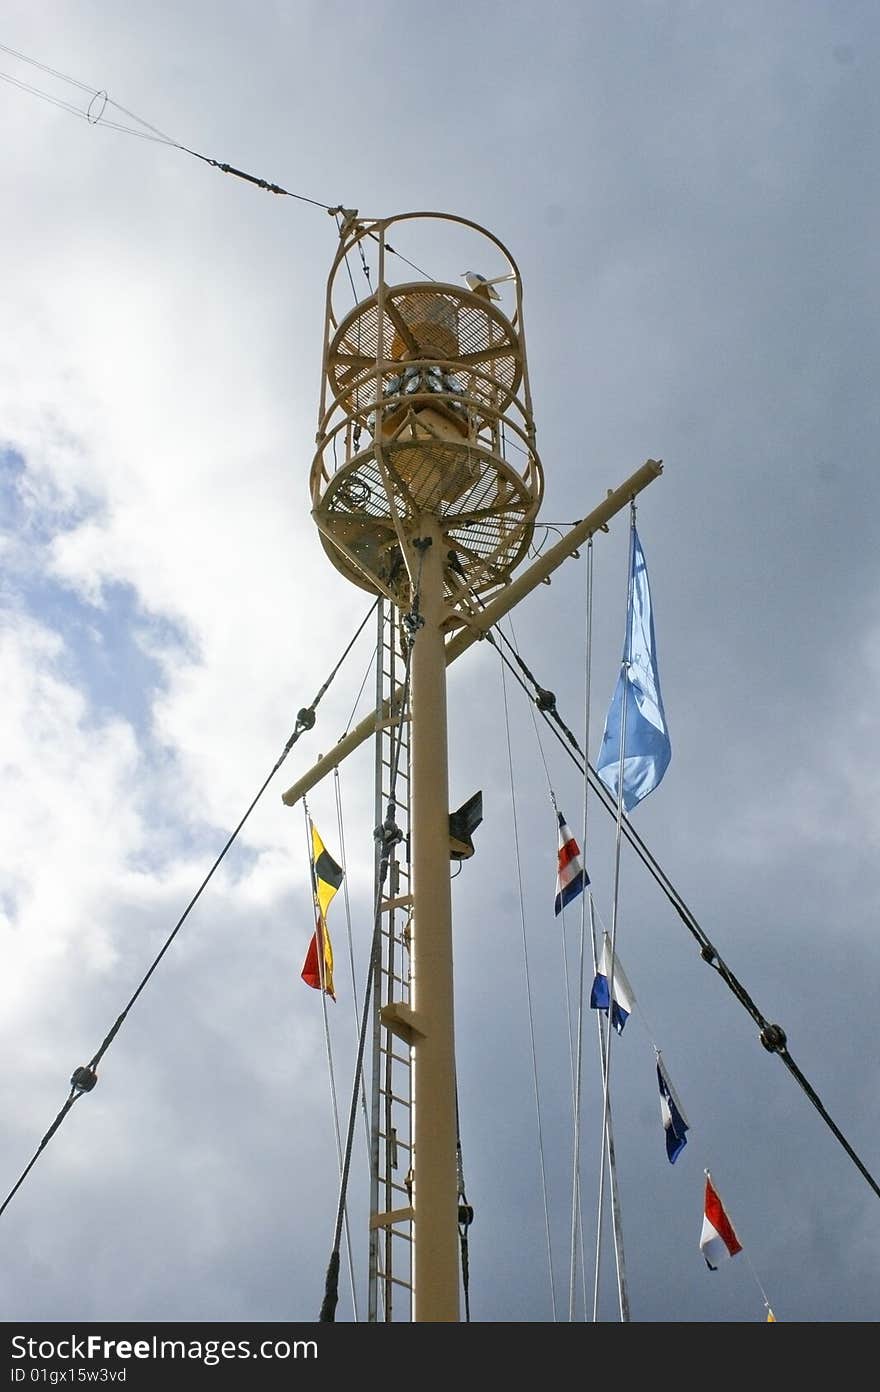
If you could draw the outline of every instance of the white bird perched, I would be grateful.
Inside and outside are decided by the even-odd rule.
[[[500,296],[494,287],[498,283],[514,279],[514,275],[512,273],[489,279],[473,270],[462,273],[469,287],[475,294],[479,294],[488,300],[500,300]]]

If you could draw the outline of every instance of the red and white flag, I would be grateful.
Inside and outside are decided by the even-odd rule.
[[[716,1270],[719,1261],[736,1255],[742,1248],[722,1203],[713,1185],[707,1170],[703,1221],[699,1246],[710,1270]]]

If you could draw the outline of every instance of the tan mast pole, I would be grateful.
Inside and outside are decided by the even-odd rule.
[[[414,1047],[414,1305],[413,1318],[419,1322],[459,1321],[459,1296],[452,928],[450,873],[445,642],[441,625],[447,613],[444,603],[444,548],[441,528],[436,518],[423,517],[413,545],[418,553],[420,614],[424,622],[414,637],[411,662],[412,693],[411,760],[412,826],[418,829],[413,841],[414,920],[412,934],[412,1007],[406,1035]]]

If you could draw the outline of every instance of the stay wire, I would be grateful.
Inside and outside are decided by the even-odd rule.
[[[377,650],[375,649],[371,656],[346,725],[340,737],[340,741],[347,735],[350,729],[362,695],[371,671],[377,659]]]
[[[571,993],[566,935],[565,931],[566,913],[564,904],[560,910],[561,932],[559,936],[563,968],[563,986],[566,1005],[566,1035],[569,1057],[573,1114],[577,1107],[577,1087],[571,1011]],[[530,714],[538,748],[547,781],[549,799],[553,812],[554,841],[558,838],[559,824],[559,810],[556,796],[545,755],[534,709],[534,703],[530,701]],[[573,1228],[570,1241],[572,1250],[576,1247],[575,1235],[580,1218],[579,1205],[572,1215]],[[520,874],[520,900],[522,905],[522,883]],[[506,689],[505,691],[505,718],[507,722]],[[580,1234],[583,1247],[583,1232],[581,1226]],[[510,794],[513,800],[513,787]],[[573,1318],[570,1310],[569,1319]],[[513,634],[512,620],[510,626]],[[542,1179],[543,1175],[543,1162],[542,1158]],[[534,1046],[534,1035],[531,1040]],[[517,857],[519,852],[517,843]],[[519,873],[519,860],[517,867]]]
[[[351,269],[347,251],[344,256],[344,261],[352,292],[354,305],[357,305],[358,301],[354,278]],[[335,217],[338,231],[342,236],[342,221],[341,210],[335,210]],[[358,337],[358,349],[360,346],[360,341]]]
[[[316,917],[316,954],[318,965],[331,1105],[337,1151],[337,1160],[340,1176],[342,1169],[342,1149],[337,1094],[327,1004],[326,961],[324,935],[329,935],[329,930],[320,906],[314,852],[314,839],[315,829],[309,811],[305,795],[302,800],[303,805],[308,859],[313,900]],[[352,1304],[355,1322],[359,1322],[351,1238],[348,1213],[346,1208],[344,1222]],[[343,867],[345,863],[343,854],[342,859]]]
[[[5,73],[0,73],[0,78],[88,121],[89,125],[103,125],[127,134],[169,145],[225,173],[232,175],[274,194],[292,198],[323,209],[332,214],[337,213],[342,205],[334,206],[292,191],[239,169],[230,164],[201,154],[169,136],[110,98],[106,90],[94,88],[0,43],[0,51],[37,68],[60,81],[70,84],[90,97],[88,108],[84,111],[71,102],[65,101]],[[145,129],[139,130],[105,118],[104,113],[108,106],[115,108]],[[96,115],[92,112],[97,101],[102,103]]]
[[[347,873],[343,879],[343,891],[346,917],[348,952],[352,991],[352,1007],[355,1032],[355,1038],[358,1032],[359,1009],[358,992],[354,956],[352,916]],[[343,812],[340,775],[338,765],[334,770],[338,834],[342,864],[344,868],[347,862],[346,855]],[[361,1083],[361,1107],[368,1155],[370,1155],[370,1125],[365,1086],[362,1078]],[[378,651],[374,655],[374,660],[378,660]]]
[[[473,1219],[473,1208],[468,1204],[465,1187],[462,1146],[461,1142],[458,1085],[456,1076],[455,1087],[456,1130],[456,1164],[458,1195],[458,1224],[460,1245],[462,1285],[465,1308],[465,1322],[470,1322],[470,1287],[468,1229]]]
[[[608,1008],[601,1043],[603,1113],[598,1190],[597,1235],[594,1286],[593,1320],[597,1320],[599,1289],[601,1245],[605,1192],[606,1157],[610,1169],[613,1147],[611,1142],[610,1075],[613,1028],[612,1022],[613,1008]],[[626,723],[627,705],[625,701],[621,720],[618,795],[616,802],[616,828],[614,850],[610,953],[608,976],[609,1001],[613,1002],[619,898],[623,811],[624,760],[626,745]],[[613,1234],[621,1321],[628,1321],[628,1299],[625,1285],[621,1229],[612,1203]],[[635,499],[630,502],[630,529],[626,613],[631,614],[632,582],[632,551],[635,535]],[[622,671],[626,675],[631,661],[631,633],[628,625]]]
[[[523,891],[511,739],[506,681],[502,669],[502,686],[509,773],[515,857],[518,882],[524,975],[530,1038],[537,1135],[538,1154],[543,1203],[549,1280],[553,1321],[557,1322],[557,1312],[551,1231],[540,1098],[531,986]]]
[[[585,1260],[581,1195],[580,1153],[581,1133],[584,1002],[584,979],[586,912],[589,884],[586,868],[587,844],[588,783],[584,776],[582,800],[582,830],[581,845],[585,882],[580,898],[579,947],[578,963],[579,973],[577,997],[576,1068],[574,1098],[574,1127],[572,1169],[572,1206],[569,1302],[569,1320],[574,1321],[576,1286],[576,1241],[579,1233],[582,1265]],[[588,540],[585,573],[584,668],[584,747],[589,748],[592,658],[593,544],[592,535]],[[595,975],[595,936],[591,912],[592,957]],[[584,1299],[586,1304],[586,1279],[583,1273]],[[599,1033],[600,1053],[602,1040],[600,1027]],[[589,900],[592,909],[592,895],[590,891]]]
[[[384,250],[394,255],[419,273],[427,281],[436,283],[436,279],[430,275],[400,253],[385,240],[382,244]],[[377,242],[381,241],[375,232],[370,231],[369,236]]]
[[[225,173],[232,175],[274,194],[292,198],[319,207],[332,214],[336,212],[338,205],[335,207],[301,194],[295,193],[276,184],[250,174],[231,165],[203,155],[177,142],[173,142],[176,147],[215,168]]]
[[[564,988],[567,1012],[567,1035],[571,1076],[573,1116],[577,1117],[579,1110],[577,1100],[579,1093],[578,1078],[575,1063],[575,1051],[572,1039],[571,996],[565,928],[566,919],[564,905],[561,910],[561,927],[560,942],[563,962]],[[558,835],[559,823],[559,808],[535,713],[535,702],[529,701],[531,720],[539,753],[546,777],[549,798],[553,811],[554,841]],[[572,1260],[575,1261],[576,1233],[580,1237],[582,1277],[585,1286],[586,1277],[584,1259],[583,1222],[579,1188],[579,1174],[575,1181],[578,1185],[577,1203],[573,1203],[571,1240]],[[516,651],[516,638],[512,617],[508,616],[512,639],[511,650]],[[573,1321],[573,1312],[570,1299],[569,1320]],[[570,1291],[574,1285],[574,1277],[572,1273]],[[577,1156],[577,1141],[574,1149]],[[580,1014],[580,997],[578,1019]]]
[[[813,1087],[788,1051],[786,1036],[782,1027],[767,1020],[742,984],[724,961],[675,887],[628,818],[623,818],[622,833],[671,904],[687,930],[699,944],[702,959],[717,973],[758,1026],[760,1042],[767,1051],[777,1054],[876,1195],[880,1198],[880,1187],[833,1119]],[[534,701],[552,732],[581,773],[586,773],[591,789],[596,793],[606,812],[616,819],[617,806],[601,779],[584,755],[576,738],[556,710],[553,694],[544,690],[518,654],[514,653],[518,665],[535,688],[534,694],[521,674],[501,650],[492,633],[487,631],[485,636],[526,693],[530,701]],[[552,697],[552,705],[548,707],[541,704],[548,697]],[[507,642],[500,629],[495,629],[502,641]]]
[[[1,1217],[48,1143],[52,1139],[74,1104],[80,1097],[94,1088],[98,1081],[97,1068],[125,1020],[206,887],[234,842],[271,781],[302,734],[314,727],[316,707],[329,687],[376,607],[376,600],[310,705],[298,711],[294,729],[269,773],[194,894],[136,989],[89,1063],[74,1070],[70,1080],[71,1088],[69,1096],[50,1127],[40,1142],[34,1155],[0,1206]]]
[[[81,118],[88,119],[88,114],[72,103],[50,95],[31,85],[20,80],[5,72],[0,72],[0,78],[19,89],[41,97],[48,102]]]
[[[413,645],[423,620],[419,610],[423,555],[420,559],[410,612],[404,618],[411,620],[408,627],[402,699],[391,763],[387,809],[384,822],[373,831],[381,853],[377,871],[372,934],[347,1130],[346,1142],[332,1246],[325,1279],[325,1288],[318,1322],[334,1322],[338,1295],[341,1235],[345,1211],[359,1095],[370,1010],[373,983],[379,960],[381,933],[381,912],[382,890],[387,876],[393,849],[404,837],[396,823],[396,787],[403,744],[403,729],[408,705]]]
[[[82,82],[48,66],[4,44],[0,44],[0,51],[8,54],[39,69],[44,72],[93,95],[95,89]]]

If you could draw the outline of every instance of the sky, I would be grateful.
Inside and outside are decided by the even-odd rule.
[[[309,513],[326,282],[338,240],[330,205],[377,217],[428,209],[475,220],[508,247],[520,270],[530,383],[546,489],[534,541],[546,545],[651,457],[665,466],[637,502],[673,756],[661,785],[632,812],[632,823],[763,1015],[785,1028],[791,1055],[870,1174],[880,1176],[876,746],[880,687],[880,566],[877,559],[878,166],[880,17],[872,3],[494,3],[406,9],[384,3],[151,4],[7,0],[0,32],[0,208],[0,613],[2,646],[0,880],[1,1193],[11,1190],[68,1096],[70,1073],[95,1055],[370,606],[327,560]],[[5,1321],[316,1321],[321,1304],[339,1186],[333,1095],[345,1130],[356,1036],[347,930],[360,994],[371,920],[374,807],[369,744],[309,794],[309,811],[347,879],[329,914],[337,960],[337,1002],[328,1004],[331,1073],[320,996],[299,979],[312,924],[305,817],[280,795],[369,708],[373,636],[366,630],[107,1050],[95,1089],[76,1104],[0,1218],[0,1311]],[[611,1096],[630,1320],[634,1322],[755,1322],[873,1322],[878,1311],[879,1198],[694,943],[632,851],[622,848],[616,944],[639,1005],[612,1050]],[[473,1323],[569,1321],[572,1155],[571,1031],[577,1028],[579,914],[555,918],[556,838],[550,791],[574,829],[582,826],[584,782],[487,644],[475,645],[448,673],[451,805],[482,789],[485,820],[453,885],[456,1049]],[[518,606],[509,633],[594,760],[621,657],[626,601],[627,516],[595,538],[588,686],[584,550]],[[577,1262],[574,1320],[592,1320],[601,1136],[595,1013],[583,1018],[582,1206],[585,1259]],[[344,1255],[337,1320],[366,1318],[365,1155],[359,1131],[352,1177],[352,1284]],[[744,1251],[712,1274],[699,1251],[705,1169],[712,1173]],[[612,921],[614,823],[588,798],[586,860],[600,922]],[[691,1126],[685,1151],[670,1167],[661,1130],[653,1049],[660,1049]],[[604,1225],[595,1318],[620,1320]],[[428,271],[455,283],[466,267],[437,231]],[[172,144],[81,119],[96,90],[110,94],[105,116]],[[302,197],[277,197],[206,163],[227,163]]]

